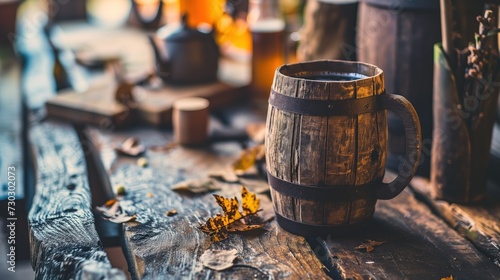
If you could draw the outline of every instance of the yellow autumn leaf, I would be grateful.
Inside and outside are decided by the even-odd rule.
[[[260,200],[256,198],[256,195],[250,192],[243,186],[242,189],[242,201],[243,215],[240,211],[240,206],[237,198],[227,198],[217,195],[213,195],[217,203],[223,209],[223,214],[218,214],[215,216],[208,219],[204,224],[200,224],[198,228],[203,232],[209,235],[214,242],[222,241],[228,237],[229,232],[237,232],[246,231],[263,227],[265,223],[253,224],[252,225],[250,217],[258,212],[260,203]]]
[[[218,214],[214,217],[212,217],[207,220],[204,225],[200,225],[199,228],[202,232],[209,233],[213,231],[216,231],[223,227],[227,226],[227,217],[226,217],[222,215]]]
[[[255,194],[250,192],[243,186],[242,187],[242,201],[243,215],[247,216],[248,215],[257,213],[259,209],[260,203],[260,199],[257,199]]]
[[[247,170],[253,166],[256,162],[256,161],[264,159],[265,155],[265,148],[264,144],[256,146],[243,150],[238,160],[237,160],[233,163],[233,167],[234,171],[239,172],[243,172]]]
[[[444,277],[440,279],[442,280],[454,280],[453,276],[451,274],[449,277]]]
[[[228,199],[218,195],[214,195],[215,199],[218,204],[222,209],[224,213],[228,218],[228,224],[233,222],[242,218],[242,214],[239,211],[239,204],[237,198]]]

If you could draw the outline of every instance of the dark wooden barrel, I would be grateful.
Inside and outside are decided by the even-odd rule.
[[[372,217],[377,198],[389,199],[401,192],[413,175],[417,165],[420,134],[418,120],[411,106],[402,96],[384,94],[384,82],[382,70],[372,65],[354,62],[325,60],[286,65],[277,69],[272,87],[267,117],[266,152],[266,164],[273,202],[278,223],[288,231],[301,235],[322,234],[331,230],[337,233],[361,224]],[[408,151],[416,151],[416,158],[405,161],[405,173],[389,185],[381,183],[385,169],[387,137],[387,117],[386,108],[399,110],[408,129],[407,137]],[[356,73],[358,80],[332,81],[331,75]]]
[[[357,37],[357,50],[358,60],[376,65],[385,72],[385,87],[387,92],[400,94],[407,98],[415,108],[421,121],[423,142],[421,165],[417,173],[425,176],[429,175],[433,125],[432,116],[433,70],[433,45],[440,40],[440,29],[439,0],[401,0],[397,1],[389,0],[363,0],[359,6]],[[389,134],[388,167],[397,171],[404,153],[404,130],[399,120],[389,113]]]

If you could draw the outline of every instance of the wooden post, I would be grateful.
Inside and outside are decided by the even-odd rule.
[[[306,6],[304,18],[305,23],[301,33],[300,43],[297,52],[297,57],[299,61],[322,59],[356,60],[356,46],[355,41],[358,4],[356,1],[349,1],[349,4],[337,4],[315,0],[308,0]]]

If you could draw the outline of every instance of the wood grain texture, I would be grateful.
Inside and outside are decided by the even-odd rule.
[[[268,132],[266,135],[266,143],[276,143],[276,145],[266,145],[266,160],[268,171],[276,177],[287,181],[291,181],[296,169],[295,165],[298,165],[297,158],[294,158],[294,153],[297,148],[296,145],[297,139],[293,136],[296,128],[294,124],[295,118],[294,114],[282,111],[270,106],[268,114],[270,115],[268,127]],[[295,215],[294,202],[293,198],[279,193],[272,189],[271,192],[275,209],[283,216],[292,220],[296,219]],[[297,81],[286,81],[282,75],[275,75],[272,87],[273,90],[277,90],[286,95],[293,96],[297,95]],[[291,166],[293,161],[294,167]]]
[[[304,25],[301,34],[302,38],[297,51],[297,55],[300,61],[324,59],[356,60],[356,50],[355,33],[358,8],[358,3],[340,4],[328,3],[316,0],[311,0],[307,2],[304,14]]]
[[[465,239],[431,213],[426,205],[415,199],[408,188],[393,200],[379,202],[373,219],[365,230],[343,237],[337,237],[317,238],[310,241],[321,260],[329,263],[328,268],[335,273],[333,279],[440,279],[451,275],[456,279],[498,279],[500,275],[500,269]],[[364,250],[353,249],[368,239],[385,242],[369,253]]]
[[[500,268],[500,191],[497,186],[492,183],[488,185],[484,201],[476,205],[463,205],[432,199],[430,181],[421,177],[412,179],[410,186],[427,205],[435,212],[452,228],[457,232],[466,238],[481,252],[487,256]]]
[[[32,124],[29,129],[29,140],[34,154],[36,169],[36,192],[29,215],[30,240],[32,264],[37,279],[125,279],[123,272],[117,269],[112,268],[102,246],[94,226],[94,219],[91,209],[91,200],[85,165],[84,152],[81,147],[78,137],[73,127],[66,124],[46,121]]]
[[[125,247],[133,277],[137,279],[264,279],[327,279],[323,267],[303,238],[288,233],[278,227],[273,220],[262,230],[240,234],[232,234],[227,240],[212,244],[209,237],[197,229],[198,224],[205,221],[208,217],[221,212],[211,194],[192,195],[174,192],[170,188],[173,184],[188,178],[203,178],[207,172],[227,168],[240,152],[241,148],[237,143],[230,142],[215,144],[202,148],[191,149],[178,146],[168,151],[160,152],[149,149],[145,155],[148,159],[150,165],[144,169],[135,164],[135,159],[115,155],[111,147],[131,135],[138,136],[142,144],[148,147],[152,145],[163,145],[172,141],[172,136],[167,133],[144,129],[129,131],[125,134],[104,132],[89,127],[85,133],[103,160],[104,173],[108,174],[112,185],[120,183],[125,184],[128,194],[121,203],[123,210],[130,214],[137,214],[137,222],[130,222],[123,225]],[[202,267],[199,262],[199,258],[206,249],[237,249],[238,257],[235,267],[220,272],[216,272]],[[215,193],[228,197],[240,196],[241,184],[220,184],[221,190]],[[272,204],[268,197],[260,196],[262,207],[265,213],[272,212]],[[179,215],[168,217],[164,211],[176,209]]]
[[[292,167],[292,174],[298,174],[297,180],[292,180],[293,183],[304,185],[319,185],[324,184],[326,171],[325,164],[317,164],[327,162],[325,152],[328,141],[328,117],[299,115],[295,115],[294,123],[296,135],[292,157],[298,159],[296,165]],[[294,206],[296,213],[295,217],[297,221],[310,224],[323,224],[325,219],[324,206],[324,202],[294,198]],[[307,80],[300,80],[297,86],[296,98],[327,100],[329,99],[329,85],[325,83],[320,84]]]

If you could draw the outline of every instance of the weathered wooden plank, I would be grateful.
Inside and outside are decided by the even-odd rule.
[[[481,252],[487,256],[500,268],[500,189],[491,182],[488,186],[484,201],[479,204],[473,205],[463,205],[432,199],[430,181],[421,177],[412,179],[410,186],[426,204],[444,220],[452,228],[470,241]]]
[[[385,163],[387,159],[388,139],[388,112],[384,110],[385,111],[380,111],[375,114],[377,114],[376,118],[377,124],[377,133],[379,141],[379,145],[377,150],[380,162],[381,163]],[[384,93],[385,89],[384,73],[373,77],[374,89],[374,95],[380,95]],[[383,178],[385,171],[385,166],[381,167],[376,175],[379,178]]]
[[[126,137],[133,135],[139,137],[141,143],[147,147],[154,145],[163,145],[172,141],[171,135],[149,129],[138,129],[124,133],[117,132],[113,133],[100,131],[94,128],[87,128],[85,133],[100,155],[103,162],[104,172],[109,175],[111,185],[121,183],[126,186],[127,194],[120,204],[128,214],[137,214],[137,221],[124,224],[125,247],[133,277],[137,279],[248,279],[252,278],[261,279],[323,279],[328,278],[322,269],[323,267],[303,238],[288,233],[278,227],[273,220],[262,230],[245,234],[232,235],[224,241],[212,244],[209,237],[197,229],[198,224],[204,221],[210,216],[221,212],[211,194],[191,195],[174,192],[169,187],[183,179],[204,177],[207,172],[228,167],[241,151],[239,144],[229,142],[210,145],[204,148],[192,149],[178,146],[168,151],[156,151],[149,149],[145,155],[148,159],[149,166],[145,168],[137,166],[134,158],[115,155],[111,149]],[[216,272],[200,266],[199,257],[207,249],[233,249],[237,250],[239,255],[235,267],[220,272]],[[216,193],[230,197],[239,195],[241,188],[240,184],[221,184],[221,190]],[[267,209],[273,205],[267,196],[261,196],[261,207]],[[176,209],[179,215],[171,217],[166,216],[165,211]]]
[[[433,215],[426,205],[416,200],[410,190],[406,189],[395,199],[387,201],[380,201],[377,207],[374,218],[365,228],[349,236],[320,238],[309,240],[321,260],[326,262],[328,267],[336,279],[440,279],[451,275],[456,279],[500,279],[500,269],[466,240],[443,222],[437,217]],[[353,249],[367,240],[372,240],[386,242],[369,252]]]
[[[356,173],[356,142],[357,116],[333,116],[328,118],[328,129],[329,133],[328,137],[326,153],[326,166],[325,183],[328,185],[354,185]],[[331,83],[329,89],[330,99],[335,100],[354,98],[356,91],[353,83]]]
[[[298,148],[294,145],[298,142],[294,136],[296,127],[294,123],[295,119],[295,114],[276,109],[277,108],[271,107],[272,120],[269,130],[274,132],[267,134],[266,143],[276,143],[273,145],[266,145],[266,151],[269,155],[268,166],[268,171],[273,175],[283,180],[290,182],[295,171],[294,166],[297,160],[294,156],[295,150]],[[295,220],[294,198],[277,192],[271,188],[271,193],[276,210],[284,217]],[[276,75],[272,85],[272,89],[286,95],[293,96],[297,96],[297,81],[290,81],[286,80],[280,75]]]
[[[370,182],[376,178],[376,174],[379,173],[380,167],[378,155],[375,157],[372,156],[374,152],[378,153],[380,144],[378,136],[377,117],[377,113],[367,113],[358,115],[357,126],[357,156],[356,179],[356,186]],[[357,99],[372,96],[374,95],[374,88],[373,79],[364,79],[356,81],[356,92],[355,94]]]
[[[32,265],[37,279],[80,279],[85,277],[107,279],[125,279],[123,272],[117,269],[112,268],[103,249],[94,226],[94,219],[91,209],[90,191],[87,178],[84,155],[77,134],[70,125],[48,121],[32,124],[29,129],[29,140],[33,150],[36,168],[36,192],[29,215],[30,238]]]
[[[357,156],[356,155],[356,146],[357,116],[334,116],[328,118],[328,137],[326,145],[326,162],[325,183],[328,185],[355,185]],[[351,202],[324,202],[325,224],[342,224],[349,220],[351,213]],[[330,99],[337,100],[354,98],[356,91],[354,83],[331,83],[329,90]]]
[[[320,116],[295,115],[294,126],[295,135],[294,148],[292,157],[297,159],[296,167],[292,169],[292,174],[296,174],[299,176],[292,182],[302,185],[310,185],[315,186],[324,184],[325,180],[325,161],[327,163],[325,150],[328,137],[328,117]],[[306,200],[302,199],[295,199],[295,217],[297,221],[312,224],[324,224],[325,214],[323,210],[324,203],[319,201]],[[296,98],[325,100],[329,99],[329,85],[325,83],[315,83],[305,79],[298,83],[298,89],[296,94]]]

